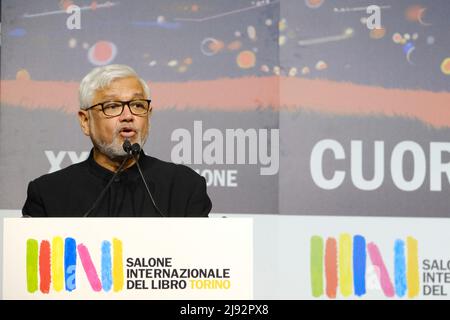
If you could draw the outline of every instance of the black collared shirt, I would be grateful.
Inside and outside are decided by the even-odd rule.
[[[114,173],[99,165],[93,158],[92,150],[87,160],[50,174],[44,175],[30,182],[28,186],[27,198],[21,213],[34,217],[82,217],[92,206],[113,175]],[[167,162],[148,156],[141,152],[139,162],[145,178],[156,204],[166,217],[207,217],[211,209],[211,202],[206,190],[206,182],[204,178],[188,167]],[[115,178],[107,192],[91,212],[90,216],[95,217],[159,217],[141,178],[136,163],[122,172]]]

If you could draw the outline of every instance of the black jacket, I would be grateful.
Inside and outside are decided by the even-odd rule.
[[[50,174],[43,175],[28,184],[27,198],[21,213],[34,217],[82,217],[92,206],[114,173],[95,163],[92,150],[87,160]],[[206,190],[206,182],[204,178],[188,167],[162,161],[153,157],[147,156],[141,151],[139,162],[149,188],[157,205],[164,215],[171,217],[207,217],[211,209],[212,205]],[[133,166],[123,171],[115,178],[108,191],[90,214],[93,217],[159,217],[148,195],[135,163]]]

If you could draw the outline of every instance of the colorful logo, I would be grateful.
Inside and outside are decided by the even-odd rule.
[[[39,245],[37,240],[33,239],[27,239],[26,247],[26,260],[27,288],[28,292],[33,293],[39,289],[41,293],[49,293],[51,284],[54,291],[59,292],[64,289],[69,292],[76,289],[76,280],[77,256],[80,260],[92,290],[98,292],[102,290],[108,292],[112,288],[114,292],[122,291],[124,283],[122,241],[114,238],[112,242],[113,255],[111,255],[111,242],[104,240],[101,245],[101,281],[90,255],[88,248],[82,243],[77,244],[76,240],[69,237],[64,240],[60,237],[53,237],[51,245],[48,240],[42,240]]]
[[[349,234],[341,234],[338,243],[335,238],[330,237],[326,240],[324,253],[324,239],[319,236],[312,236],[310,242],[310,267],[312,296],[317,297],[324,295],[324,279],[326,285],[325,290],[326,296],[330,298],[336,298],[338,286],[343,297],[347,297],[351,295],[362,296],[366,294],[366,267],[367,253],[373,266],[383,292],[386,297],[403,297],[407,294],[409,298],[416,297],[419,293],[418,241],[412,237],[407,237],[406,242],[398,238],[394,244],[394,282],[392,281],[379,249],[375,243],[371,242],[367,244],[365,238],[360,235],[354,235],[353,240]],[[407,254],[405,256],[405,245]]]

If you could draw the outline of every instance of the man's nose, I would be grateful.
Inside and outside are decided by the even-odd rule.
[[[132,121],[134,119],[129,106],[128,104],[125,104],[124,107],[122,114],[120,116],[119,120],[122,121]]]

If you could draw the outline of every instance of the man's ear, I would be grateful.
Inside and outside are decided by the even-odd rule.
[[[89,124],[90,118],[89,120],[89,115],[88,111],[84,110],[79,110],[78,112],[78,116],[81,128],[83,132],[86,136],[90,136]]]

